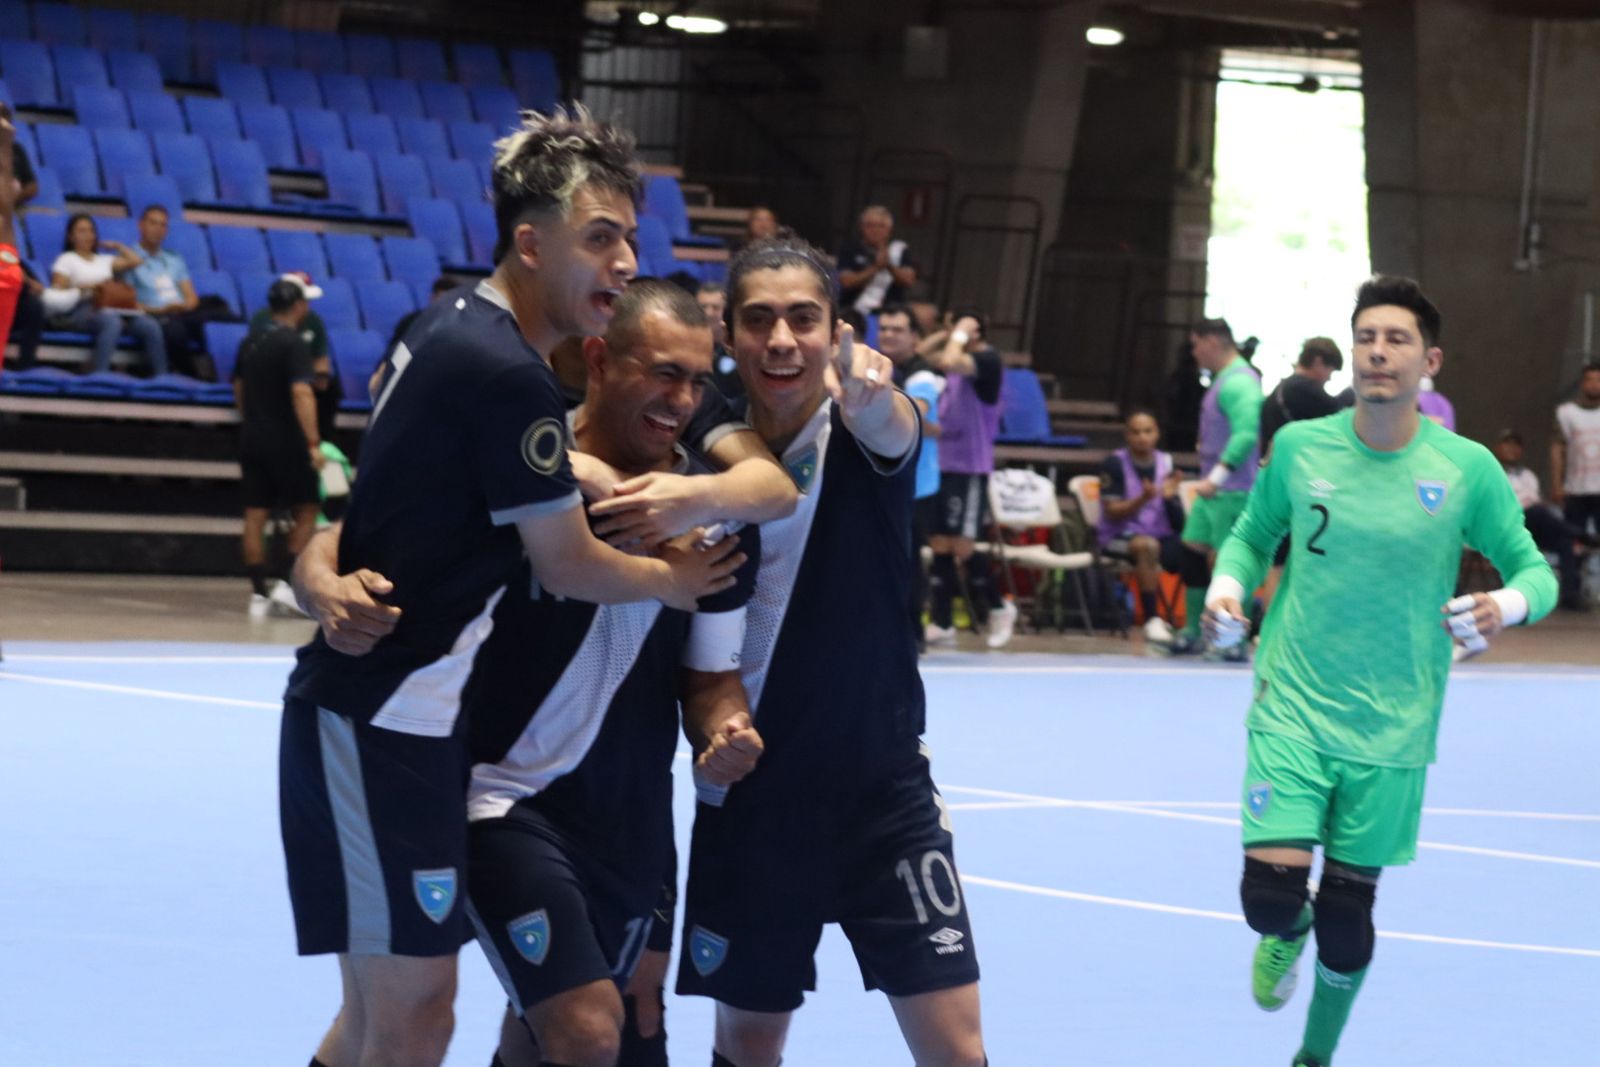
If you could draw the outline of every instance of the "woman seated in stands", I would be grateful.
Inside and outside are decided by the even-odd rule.
[[[153,374],[165,374],[169,368],[162,329],[155,319],[137,309],[136,301],[128,300],[128,308],[118,309],[117,289],[132,293],[121,283],[112,284],[116,274],[134,268],[144,260],[137,250],[115,241],[100,242],[94,218],[80,212],[69,219],[63,251],[51,266],[51,292],[46,294],[46,306],[54,313],[49,325],[54,329],[87,332],[95,336],[90,371],[108,371],[118,338],[126,331],[139,339]]]
[[[1183,475],[1176,469],[1171,454],[1157,449],[1161,431],[1153,412],[1140,408],[1129,412],[1124,427],[1126,445],[1106,458],[1101,467],[1101,517],[1097,534],[1104,555],[1132,561],[1137,575],[1147,640],[1168,644],[1172,638],[1171,621],[1161,616],[1160,569],[1176,570],[1182,549],[1180,532],[1184,523],[1184,509],[1177,490]]]

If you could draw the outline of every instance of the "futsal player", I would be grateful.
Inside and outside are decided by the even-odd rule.
[[[475,289],[429,307],[394,354],[363,447],[361,475],[339,538],[339,572],[381,574],[390,582],[387,607],[399,611],[393,630],[360,659],[343,655],[320,632],[300,653],[286,696],[280,764],[283,836],[300,953],[339,953],[344,1001],[313,1062],[335,1067],[439,1064],[452,1032],[457,950],[468,934],[463,906],[468,836],[463,783],[468,768],[459,700],[474,655],[492,626],[490,616],[526,553],[534,576],[546,592],[603,604],[652,599],[683,610],[730,585],[740,560],[729,538],[715,548],[670,549],[663,558],[629,556],[591,535],[566,455],[565,405],[544,353],[566,335],[602,333],[637,262],[630,244],[639,179],[630,137],[579,110],[526,116],[520,128],[497,143],[492,176],[498,235],[496,271]]]
[[[1439,312],[1411,279],[1377,276],[1360,287],[1352,320],[1355,409],[1282,427],[1244,514],[1220,552],[1207,599],[1206,628],[1220,645],[1243,639],[1243,596],[1260,582],[1283,535],[1291,535],[1290,563],[1268,614],[1256,663],[1242,807],[1244,862],[1241,896],[1244,918],[1260,936],[1252,971],[1253,996],[1266,1011],[1280,1009],[1295,989],[1298,961],[1313,930],[1317,944],[1315,985],[1296,1067],[1328,1067],[1374,952],[1374,897],[1382,868],[1409,863],[1415,854],[1427,766],[1432,762],[1453,641],[1476,652],[1505,627],[1541,619],[1555,604],[1558,583],[1526,530],[1515,496],[1490,451],[1418,415],[1419,382],[1442,365]],[[1506,581],[1501,589],[1452,599],[1462,548],[1469,546],[1487,555]],[[1324,849],[1320,885],[1314,901],[1307,887],[1315,846]]]
[[[949,815],[931,780],[928,751],[920,743],[925,707],[913,637],[903,624],[913,565],[909,549],[919,421],[910,400],[892,387],[891,361],[861,345],[837,322],[837,283],[819,251],[794,237],[756,241],[737,254],[729,273],[732,344],[749,399],[748,420],[786,466],[802,494],[794,516],[762,525],[761,580],[751,601],[741,663],[745,689],[765,746],[760,763],[719,805],[699,804],[690,859],[678,992],[717,1000],[713,1063],[721,1067],[774,1067],[781,1057],[791,1017],[815,982],[814,952],[824,924],[838,923],[852,943],[867,988],[886,992],[916,1063],[971,1067],[984,1063],[974,945],[955,864]]]

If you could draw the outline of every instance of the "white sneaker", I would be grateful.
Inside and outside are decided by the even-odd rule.
[[[941,627],[932,623],[928,623],[925,628],[925,641],[928,646],[955,647],[957,643],[957,630],[953,627]]]
[[[986,637],[986,643],[989,648],[996,649],[1006,646],[1012,638],[1019,612],[1013,600],[1008,597],[1002,600],[1001,606],[991,611],[988,622],[988,633]]]
[[[286,581],[278,580],[272,587],[269,594],[270,604],[278,608],[280,614],[285,614],[303,617],[307,617],[305,612],[298,603],[291,586]]]
[[[260,620],[268,617],[272,609],[272,600],[267,596],[252,593],[247,610],[250,620]]]
[[[1147,642],[1152,644],[1169,645],[1173,642],[1173,632],[1169,624],[1162,618],[1158,616],[1153,616],[1144,623],[1143,631]]]

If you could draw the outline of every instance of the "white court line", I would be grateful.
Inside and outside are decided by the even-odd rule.
[[[1438,816],[1455,816],[1600,823],[1600,814],[1563,813],[1488,809],[1424,807],[1424,814]],[[1104,800],[1099,803],[1131,807],[1185,809],[1237,810],[1239,801]],[[952,809],[975,810],[1056,806],[1061,802],[1042,798],[1035,801],[1019,802],[1014,805],[1004,804],[953,804]],[[962,787],[946,787],[957,790]]]
[[[166,700],[270,710],[281,710],[282,704],[223,697],[211,696],[102,683],[17,674],[0,669],[0,682],[24,682],[45,685],[150,697]]]
[[[962,873],[961,882],[1033,895],[1170,914],[1209,918],[1231,922],[1243,922],[1242,916],[1234,913],[1184,907],[1130,899],[1089,894],[994,879]],[[1600,958],[1600,949],[1591,949],[1504,942],[1395,931],[1378,930],[1377,937],[1420,942],[1594,958]]]
[[[6,663],[66,663],[89,664],[212,664],[227,665],[250,664],[289,665],[295,662],[294,656],[175,655],[80,655],[37,653],[13,653],[6,656]]]
[[[1191,666],[1181,667],[1134,667],[1087,665],[1032,666],[984,666],[922,665],[918,668],[923,675],[1096,675],[1156,676],[1161,675],[1220,676],[1235,675],[1247,679],[1250,674],[1232,668]],[[1569,671],[1519,671],[1489,668],[1471,668],[1450,672],[1450,683],[1466,680],[1521,680],[1560,681],[1587,680],[1600,682],[1600,674],[1592,668],[1576,665]]]
[[[1237,819],[1113,802],[1077,801],[974,787],[940,785],[941,791],[961,792],[1008,801],[1024,802],[1042,808],[1059,807],[1116,812],[1185,821],[1237,827],[1241,822]],[[1600,870],[1600,861],[1550,855],[1426,841],[1418,841],[1418,848]]]

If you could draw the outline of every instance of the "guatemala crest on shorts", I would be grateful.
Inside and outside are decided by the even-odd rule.
[[[457,892],[457,875],[454,868],[419,870],[413,872],[413,886],[415,899],[426,916],[436,924],[442,924],[453,908]]]
[[[1260,783],[1249,787],[1246,799],[1248,809],[1253,817],[1260,818],[1265,812],[1270,804],[1272,791],[1269,783]]]
[[[1430,515],[1436,515],[1445,500],[1447,488],[1444,482],[1417,480],[1416,489],[1419,502],[1424,510]]]
[[[535,966],[542,965],[548,954],[550,943],[550,926],[546,909],[542,908],[507,923],[508,934],[515,949],[526,961]]]
[[[712,975],[725,961],[729,945],[728,940],[697,925],[691,932],[689,940],[690,959],[697,972],[703,977]]]

